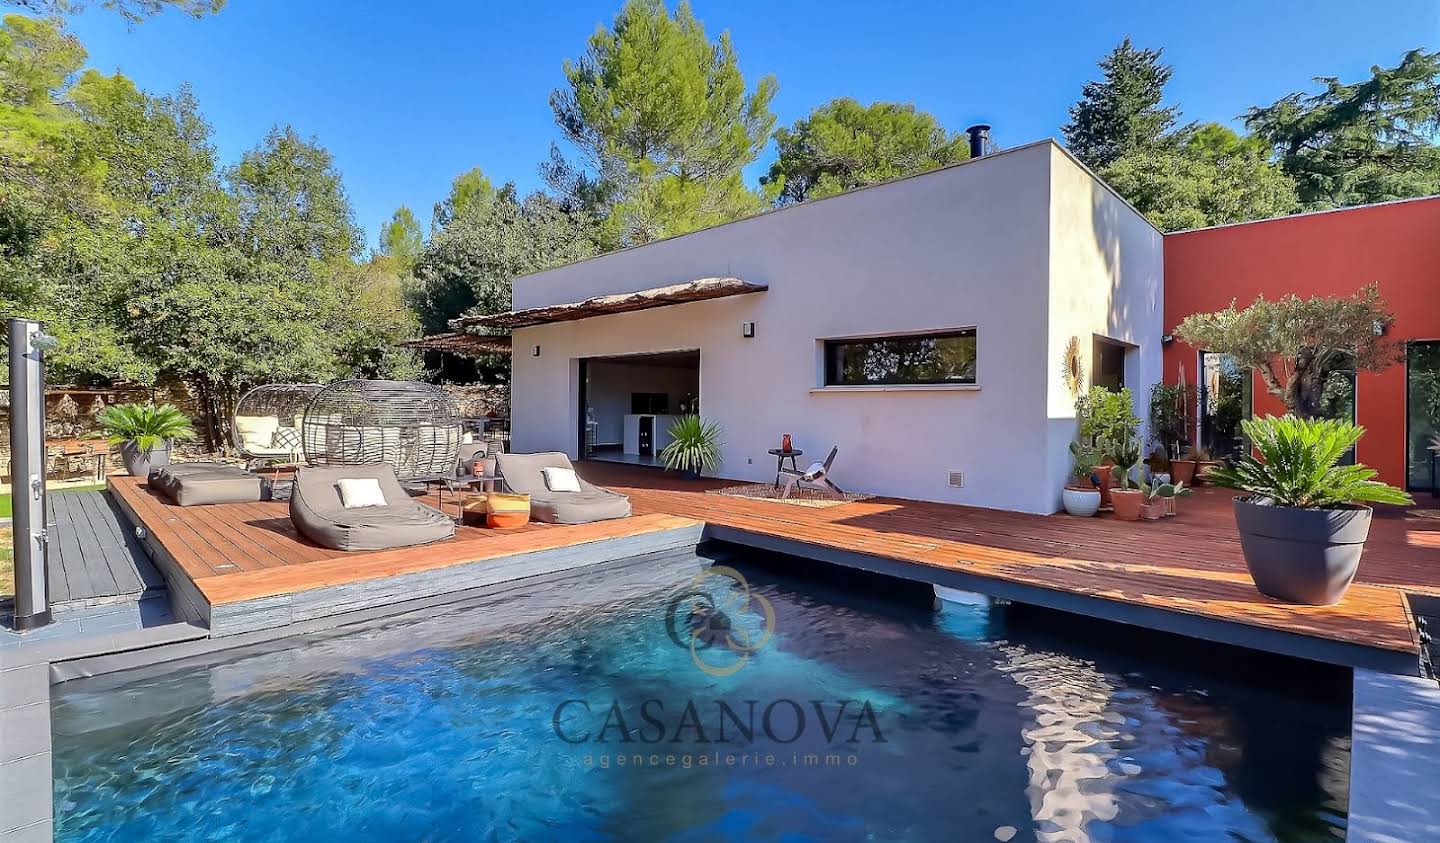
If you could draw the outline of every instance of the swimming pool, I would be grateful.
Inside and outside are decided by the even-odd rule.
[[[497,594],[469,604],[142,673],[75,681],[55,688],[53,707],[56,837],[61,841],[614,839],[1039,840],[1330,840],[1344,831],[1349,760],[1348,674],[977,598],[940,604],[912,585],[748,554],[722,559],[719,571],[694,558],[648,559]]]

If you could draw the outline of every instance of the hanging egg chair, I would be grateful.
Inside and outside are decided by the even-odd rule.
[[[306,463],[313,466],[355,465],[389,463],[401,482],[418,482],[452,476],[456,470],[462,427],[455,402],[442,390],[434,385],[413,381],[351,379],[334,382],[318,390],[306,407],[300,434]]]
[[[266,384],[251,389],[237,402],[232,420],[232,427],[239,452],[252,465],[279,462],[301,462],[302,455],[301,429],[306,406],[323,387],[319,384]]]

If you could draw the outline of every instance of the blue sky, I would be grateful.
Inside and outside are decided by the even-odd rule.
[[[546,99],[563,82],[562,61],[580,55],[597,24],[610,22],[621,0],[553,0],[524,3],[476,2],[369,3],[357,0],[232,0],[220,15],[198,21],[171,14],[128,29],[117,16],[95,9],[71,22],[99,70],[121,70],[151,92],[171,92],[183,82],[191,83],[227,163],[257,142],[272,125],[289,123],[332,150],[360,223],[371,239],[397,206],[407,203],[424,223],[456,173],[478,165],[497,183],[513,179],[523,191],[540,187],[537,167],[559,136]],[[1205,2],[853,2],[849,0],[695,0],[694,7],[712,36],[729,29],[748,80],[774,73],[780,84],[773,108],[784,125],[834,96],[911,101],[955,130],[983,120],[1003,147],[1057,135],[1070,106],[1102,55],[1128,33],[1139,45],[1163,47],[1176,72],[1168,93],[1188,119],[1230,121],[1249,107],[1307,87],[1310,76],[1334,74],[1348,81],[1367,74],[1373,64],[1393,65],[1407,48],[1440,46],[1440,4],[1432,0],[1209,0]],[[774,154],[769,150],[749,172],[753,184]]]

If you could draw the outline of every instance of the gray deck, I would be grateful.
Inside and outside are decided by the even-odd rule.
[[[133,601],[164,593],[165,581],[151,563],[118,508],[104,491],[89,492],[52,492],[47,497],[50,538],[48,584],[52,607],[89,606]]]

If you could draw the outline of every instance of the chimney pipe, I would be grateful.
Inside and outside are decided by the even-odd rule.
[[[989,141],[989,133],[991,126],[984,124],[977,124],[965,129],[969,136],[969,149],[971,158],[984,157]]]

